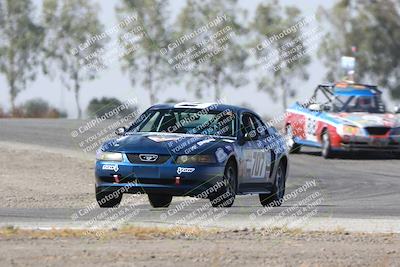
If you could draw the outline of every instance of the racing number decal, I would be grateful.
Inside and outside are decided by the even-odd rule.
[[[267,158],[266,157],[266,153],[263,151],[257,151],[257,150],[253,152],[252,156],[252,160],[251,177],[254,178],[263,178],[265,177],[266,167],[266,162]]]
[[[315,118],[309,117],[308,117],[306,121],[305,131],[306,139],[306,140],[313,141],[317,141],[317,122],[318,122]]]
[[[317,122],[315,119],[309,117],[308,119],[307,117],[306,128],[306,133],[309,135],[314,135],[316,134]]]

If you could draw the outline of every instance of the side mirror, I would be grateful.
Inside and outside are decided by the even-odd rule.
[[[246,133],[244,136],[244,140],[247,141],[251,141],[255,138],[256,134],[255,135],[254,131],[249,132],[251,133]]]
[[[315,103],[314,104],[310,104],[308,108],[308,109],[312,111],[321,112],[323,109],[323,105]]]
[[[120,127],[116,129],[115,134],[118,135],[124,135],[126,131],[126,128],[124,127]]]
[[[399,114],[400,112],[400,106],[395,106],[394,111],[395,114]]]

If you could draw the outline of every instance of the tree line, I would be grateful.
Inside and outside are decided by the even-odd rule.
[[[239,6],[237,0],[210,0],[200,1],[188,0],[173,21],[170,15],[170,2],[162,0],[119,0],[116,4],[115,13],[119,21],[133,14],[138,18],[120,29],[118,38],[120,39],[139,28],[144,32],[143,36],[123,45],[125,52],[118,60],[122,69],[128,76],[133,86],[139,85],[145,88],[152,104],[158,101],[157,94],[173,83],[190,91],[200,98],[212,94],[216,101],[224,92],[251,83],[286,108],[289,99],[294,97],[299,88],[299,82],[309,79],[308,66],[311,62],[311,54],[306,51],[311,44],[301,37],[302,29],[292,28],[306,17],[296,6],[283,5],[277,0],[265,0],[258,4],[253,15],[249,16],[247,9]],[[104,32],[105,28],[99,17],[99,6],[91,0],[43,0],[40,15],[31,0],[0,0],[0,73],[4,75],[11,104],[11,114],[16,110],[16,100],[20,92],[25,90],[40,72],[53,79],[59,79],[64,87],[74,93],[78,118],[83,117],[79,96],[85,82],[95,79],[102,73],[90,67],[93,62],[106,68],[108,64],[100,57],[88,58],[107,46],[111,38],[101,38],[84,49],[78,49],[79,45]],[[327,74],[327,81],[335,81],[341,78],[340,57],[344,55],[357,57],[357,75],[360,80],[367,79],[389,90],[393,98],[400,98],[400,30],[400,6],[397,0],[375,1],[338,0],[331,9],[320,7],[317,12],[318,24],[323,31],[320,40],[315,40],[318,44],[318,56],[324,64]],[[294,30],[267,45],[265,49],[254,49],[269,37],[290,30]],[[216,18],[224,18],[221,24],[216,23],[196,35],[193,31],[202,28]],[[170,44],[186,35],[194,37],[186,39],[174,49],[169,49]],[[193,51],[201,51],[210,57],[193,57]],[[177,68],[176,61],[185,62],[185,70]],[[289,56],[297,60],[286,61],[282,66],[282,60]],[[214,36],[218,36],[211,45],[205,43]],[[220,37],[222,31],[229,32],[230,36]],[[270,62],[273,54],[280,60]],[[181,58],[188,51],[192,51],[192,55]],[[271,69],[265,69],[265,63],[270,63]]]

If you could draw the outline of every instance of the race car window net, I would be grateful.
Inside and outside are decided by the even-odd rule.
[[[149,111],[145,113],[144,119],[131,129],[128,131],[139,132],[164,132],[173,133],[196,134],[215,135],[235,137],[235,118],[234,113],[228,110],[222,111],[198,112],[201,110],[195,109],[167,109],[165,110]]]
[[[253,122],[254,121],[257,133],[262,138],[269,136],[269,134],[265,125],[259,118],[253,115],[252,118]]]
[[[250,134],[253,130],[254,132],[256,131],[256,127],[254,122],[253,121],[250,116],[250,114],[243,114],[241,122],[241,126],[240,128],[243,136],[244,135],[247,133],[249,133]]]

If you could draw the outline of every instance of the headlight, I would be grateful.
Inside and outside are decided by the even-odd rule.
[[[216,162],[214,156],[210,155],[185,155],[181,156],[178,156],[176,162],[178,164],[185,164],[202,163],[202,164],[209,163],[214,163]]]
[[[122,153],[110,152],[98,152],[96,156],[96,159],[102,161],[116,161],[121,162],[123,160]]]
[[[356,135],[360,134],[360,128],[359,128],[355,126],[348,125],[344,125],[340,128],[339,129],[338,134],[341,135]]]

